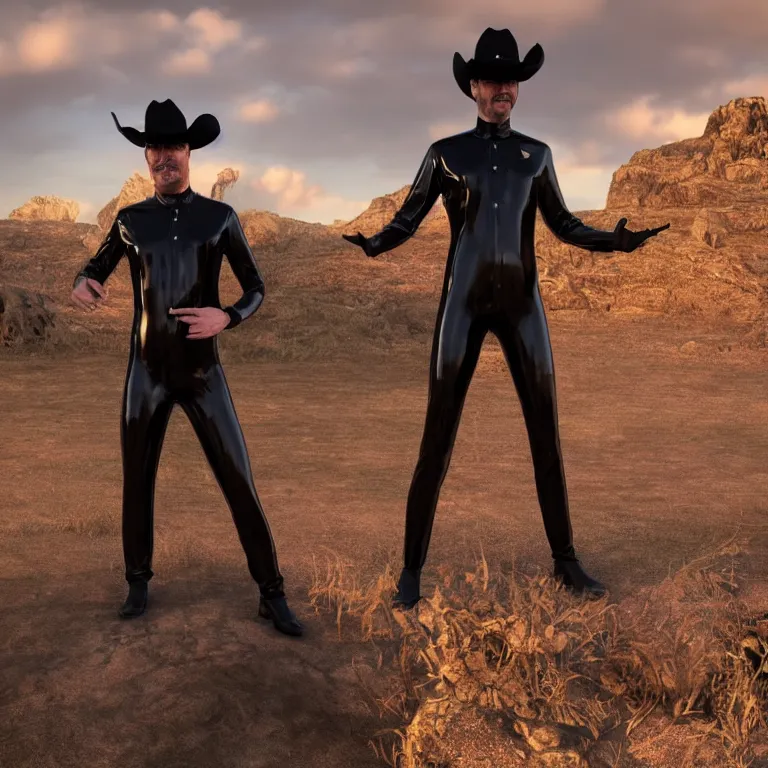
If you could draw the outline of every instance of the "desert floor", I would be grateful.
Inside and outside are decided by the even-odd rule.
[[[373,659],[370,647],[337,634],[333,615],[313,612],[308,597],[314,571],[336,554],[364,574],[376,575],[389,560],[397,566],[402,544],[404,504],[419,444],[426,401],[428,350],[373,363],[224,363],[252,459],[254,476],[271,524],[292,605],[307,625],[304,639],[286,638],[256,617],[257,601],[227,508],[183,413],[175,412],[165,442],[157,484],[155,558],[148,614],[124,623],[115,614],[125,595],[119,530],[121,493],[119,410],[125,360],[121,357],[5,357],[1,361],[0,473],[3,491],[0,501],[0,765],[15,768],[120,766],[124,768],[307,766],[345,768],[381,765],[367,742],[385,723],[362,702],[352,661]],[[564,455],[577,549],[587,567],[611,587],[613,600],[622,600],[736,533],[750,542],[745,594],[757,611],[768,609],[768,370],[760,357],[678,351],[691,334],[655,323],[589,326],[551,321]],[[513,560],[526,573],[550,567],[524,427],[512,381],[490,346],[473,381],[436,522],[424,585],[428,589],[438,564],[471,569],[481,549],[490,563]]]

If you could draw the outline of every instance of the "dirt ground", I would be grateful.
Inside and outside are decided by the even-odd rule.
[[[404,504],[419,444],[426,400],[428,345],[388,361],[226,363],[228,376],[250,451],[257,487],[268,514],[292,604],[308,628],[303,639],[286,638],[256,618],[257,591],[249,579],[229,512],[184,415],[175,412],[165,442],[157,486],[155,572],[147,615],[126,623],[115,616],[125,594],[119,533],[121,484],[119,412],[125,361],[121,356],[9,356],[0,360],[0,474],[4,481],[0,507],[0,764],[5,768],[67,768],[71,766],[138,768],[246,768],[292,766],[359,768],[381,766],[368,742],[385,723],[362,702],[352,661],[374,659],[371,648],[337,636],[334,616],[312,613],[308,598],[314,568],[333,555],[370,574],[400,558]],[[654,323],[584,324],[551,321],[563,446],[577,550],[591,572],[610,586],[613,600],[624,599],[735,533],[750,542],[746,595],[757,610],[768,611],[768,370],[763,356],[677,351],[693,336],[687,331]],[[428,591],[438,564],[471,568],[481,548],[490,563],[513,561],[526,573],[549,567],[550,561],[537,504],[526,436],[513,384],[490,345],[471,387],[452,463],[441,499],[423,585]]]

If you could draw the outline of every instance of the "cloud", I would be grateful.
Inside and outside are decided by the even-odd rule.
[[[337,220],[348,221],[361,214],[370,205],[370,200],[364,201],[349,200],[340,196],[323,194],[316,197],[312,200],[311,204],[302,209],[294,209],[294,216],[303,220],[319,222],[325,224],[330,224]]]
[[[63,16],[56,16],[31,24],[23,30],[16,44],[16,48],[19,64],[30,71],[39,71],[71,65],[76,58],[76,44],[77,29],[73,19]]]
[[[768,73],[764,73],[759,75],[753,75],[745,78],[734,80],[728,80],[721,87],[723,98],[731,99],[738,97],[747,97],[760,96],[768,98]]]
[[[190,117],[208,111],[222,118],[222,137],[206,160],[223,150],[238,160],[243,174],[230,199],[265,201],[292,216],[346,218],[355,204],[346,198],[368,199],[409,184],[430,142],[474,126],[476,107],[457,88],[450,70],[454,50],[470,57],[484,27],[511,28],[523,54],[537,41],[544,47],[547,62],[533,80],[524,84],[512,118],[516,129],[573,152],[555,151],[555,161],[569,204],[581,206],[581,191],[603,201],[610,178],[599,190],[601,174],[615,169],[639,149],[701,134],[707,115],[733,97],[766,94],[765,33],[768,5],[764,0],[644,0],[640,3],[593,0],[475,0],[390,0],[386,4],[344,0],[226,0],[135,0],[129,6],[109,0],[32,0],[28,3],[4,3],[0,41],[0,166],[8,183],[0,190],[0,203],[11,208],[16,195],[48,192],[54,179],[66,179],[66,197],[104,202],[129,174],[136,149],[117,135],[108,113],[113,109],[126,124],[138,123],[150,99],[171,97]],[[271,167],[302,169],[303,178],[283,173],[283,192],[250,186]],[[73,102],[93,93],[93,102]]]
[[[615,169],[613,165],[600,161],[604,150],[600,143],[588,140],[576,146],[554,142],[550,143],[556,176],[567,205],[572,210],[596,209],[604,207],[608,187]]]
[[[279,206],[283,208],[299,208],[308,206],[323,191],[319,185],[307,185],[306,173],[283,166],[273,166],[266,169],[261,176],[252,182],[252,186],[257,190],[263,190],[275,197]]]
[[[710,112],[693,114],[677,108],[654,107],[651,103],[654,99],[650,96],[644,96],[607,115],[607,124],[630,137],[642,141],[654,141],[669,142],[699,136],[703,133]]]
[[[321,185],[309,184],[305,173],[285,166],[272,166],[266,168],[259,176],[251,181],[251,186],[254,190],[271,198],[272,206],[279,214],[297,216],[304,219],[329,223],[337,219],[348,219],[353,218],[364,210],[370,202],[354,201],[327,192]]]
[[[225,19],[218,11],[208,8],[200,8],[189,15],[185,21],[186,25],[191,29],[198,39],[198,45],[212,51],[217,51],[239,40],[242,34],[242,25],[239,21]]]
[[[190,75],[206,73],[211,69],[211,60],[209,54],[204,50],[200,48],[192,48],[172,55],[163,66],[163,70],[166,74],[173,75]]]
[[[36,20],[21,24],[17,35],[0,41],[0,49],[6,53],[0,59],[0,76],[26,72],[36,73],[73,68],[88,59],[106,59],[118,56],[131,49],[135,51],[147,44],[151,46],[158,33],[164,33],[175,26],[173,14],[166,11],[148,11],[122,15],[97,9],[89,9],[81,5],[66,5],[52,8],[39,15]]]
[[[325,68],[326,71],[331,77],[344,79],[366,74],[375,71],[375,64],[369,59],[365,57],[359,57],[355,58],[348,58],[330,62]]]
[[[430,17],[428,43],[444,48],[447,40],[452,39],[466,48],[468,43],[472,47],[463,52],[465,58],[472,55],[478,37],[487,25],[497,29],[510,28],[516,36],[523,34],[526,38],[538,29],[538,36],[550,38],[572,34],[579,25],[586,24],[599,18],[607,8],[608,0],[527,0],[510,4],[507,0],[473,0],[472,4],[463,0],[427,0],[419,3]],[[522,40],[518,38],[521,58],[527,50]]]
[[[96,223],[96,218],[100,209],[92,202],[79,200],[78,202],[79,206],[79,213],[77,221],[83,223]]]
[[[279,113],[279,109],[275,103],[268,99],[261,99],[256,101],[246,103],[241,106],[238,112],[238,117],[242,122],[259,123],[270,122],[276,118]]]
[[[203,195],[209,196],[212,187],[217,178],[219,173],[227,167],[240,172],[240,178],[235,185],[235,189],[239,185],[243,175],[244,168],[243,164],[237,161],[223,159],[215,161],[208,161],[197,164],[193,155],[192,161],[190,164],[190,186],[196,191]]]
[[[142,50],[162,52],[163,72],[175,75],[198,74],[210,71],[211,55],[242,42],[243,26],[241,21],[225,18],[218,10],[202,7],[192,12],[182,21],[180,17],[168,10],[125,11],[94,7],[81,4],[66,4],[46,10],[34,20],[21,23],[16,37],[0,38],[0,75],[28,72],[34,73],[74,68],[86,62],[104,62],[129,54],[138,55]],[[242,43],[247,50],[254,50],[263,47],[263,40],[253,37]]]
[[[249,39],[243,43],[243,49],[247,51],[260,51],[264,49],[267,45],[268,41],[266,37],[260,37],[256,36]]]

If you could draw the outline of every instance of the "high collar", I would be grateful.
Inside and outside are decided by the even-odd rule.
[[[474,132],[476,136],[486,139],[495,138],[506,138],[510,136],[512,132],[510,124],[509,118],[501,123],[492,123],[484,120],[478,116],[476,128]]]
[[[181,203],[189,203],[193,198],[195,194],[190,186],[187,189],[180,193],[172,194],[161,194],[156,190],[155,195],[155,199],[161,204],[165,206],[170,206],[177,205]]]

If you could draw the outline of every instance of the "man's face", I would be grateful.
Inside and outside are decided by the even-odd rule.
[[[190,152],[188,144],[177,144],[175,145],[147,145],[145,153],[150,175],[155,187],[160,193],[171,194],[182,192],[189,184],[189,164]]]
[[[471,85],[471,92],[477,103],[479,115],[490,122],[502,122],[508,118],[518,96],[519,86],[517,82],[513,81],[501,83],[483,80],[472,80]]]

